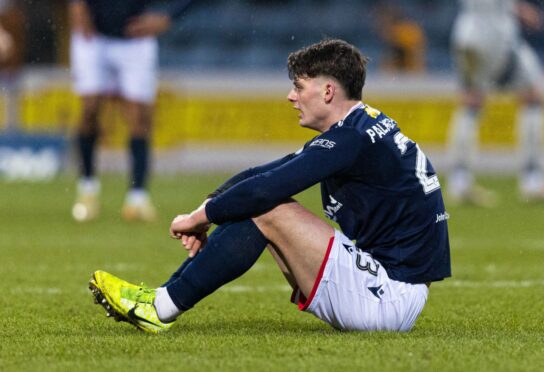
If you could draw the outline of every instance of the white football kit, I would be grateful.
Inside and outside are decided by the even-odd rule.
[[[157,83],[158,46],[155,38],[149,37],[128,39],[114,38],[98,35],[88,38],[76,33],[71,36],[71,66],[75,91],[80,95],[117,94],[126,99],[132,101],[146,103],[151,103],[155,100]]]
[[[311,293],[307,300],[298,288],[294,291],[291,300],[298,305],[300,310],[309,312],[337,329],[349,331],[396,331],[405,332],[410,330],[414,325],[426,302],[428,294],[428,288],[426,284],[410,284],[390,279],[382,265],[369,254],[361,251],[343,234],[336,229],[334,237],[330,241],[323,263]]]
[[[516,12],[516,0],[459,0],[461,8],[454,24],[452,34],[452,44],[457,66],[466,87],[471,88],[488,89],[494,86],[507,86],[518,88],[532,86],[541,78],[541,72],[538,57],[528,43],[522,39]]]

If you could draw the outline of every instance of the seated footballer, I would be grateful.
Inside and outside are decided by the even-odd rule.
[[[427,300],[430,283],[452,276],[446,212],[438,179],[433,167],[418,145],[402,133],[394,120],[361,101],[367,62],[358,49],[342,40],[328,39],[291,53],[288,58],[288,70],[293,86],[287,97],[297,111],[300,125],[318,131],[318,135],[296,152],[270,163],[246,170],[234,176],[209,195],[199,208],[188,214],[180,214],[171,222],[170,235],[181,242],[189,254],[177,271],[159,289],[134,285],[103,271],[96,271],[89,284],[96,300],[117,320],[126,321],[147,332],[158,333],[170,329],[178,316],[227,283],[239,277],[252,267],[266,247],[294,290],[291,299],[302,311],[308,311],[338,330],[407,332],[412,329]],[[318,183],[320,185],[325,216],[338,223],[341,230],[337,230],[299,204],[292,196]],[[208,237],[207,232],[211,224],[219,225]]]

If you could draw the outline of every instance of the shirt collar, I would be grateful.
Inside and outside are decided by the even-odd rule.
[[[350,114],[356,110],[364,108],[365,106],[362,102],[358,102],[358,103],[351,107],[347,114],[344,117],[344,118],[337,123],[338,126],[342,126],[343,124],[343,123]]]

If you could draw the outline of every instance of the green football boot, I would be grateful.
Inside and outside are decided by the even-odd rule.
[[[141,330],[151,333],[159,333],[170,329],[173,323],[162,323],[158,317],[154,304],[154,300],[156,295],[156,291],[143,285],[140,286],[132,284],[103,271],[96,271],[93,275],[89,283],[89,287],[95,299],[95,303],[99,304],[105,308],[107,312],[107,316],[111,316],[117,321],[125,321],[131,323]]]

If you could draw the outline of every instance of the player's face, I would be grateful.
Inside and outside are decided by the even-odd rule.
[[[293,81],[293,87],[286,98],[292,103],[294,108],[299,111],[299,125],[320,131],[324,131],[327,124],[326,120],[327,116],[325,98],[327,83],[324,78],[318,77],[314,78],[298,78]]]

